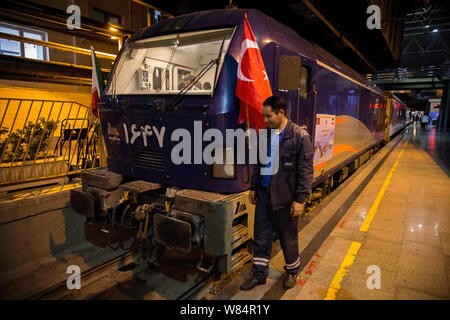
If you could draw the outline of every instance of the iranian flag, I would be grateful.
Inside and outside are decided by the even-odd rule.
[[[103,77],[101,71],[99,62],[95,54],[95,49],[91,46],[91,50],[92,72],[92,111],[95,116],[99,119],[98,105],[104,89],[104,82]]]

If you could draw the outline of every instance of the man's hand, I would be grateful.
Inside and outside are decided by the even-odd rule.
[[[251,204],[256,204],[256,191],[250,191],[249,196],[249,200]]]
[[[305,204],[303,203],[299,203],[294,201],[292,205],[291,211],[291,215],[294,216],[299,216],[303,211],[305,207]]]

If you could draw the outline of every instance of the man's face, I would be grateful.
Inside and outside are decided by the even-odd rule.
[[[277,111],[279,112],[274,112],[271,106],[263,106],[263,114],[265,118],[265,121],[268,122],[270,128],[275,129],[279,128],[280,127],[285,115],[284,110],[281,109]]]

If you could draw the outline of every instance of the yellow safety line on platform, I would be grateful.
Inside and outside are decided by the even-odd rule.
[[[335,300],[337,292],[341,289],[341,283],[348,271],[348,268],[352,265],[357,254],[362,244],[359,242],[353,241],[344,258],[340,266],[330,284],[325,297],[324,300]],[[372,221],[377,211],[383,197],[392,179],[393,174],[395,171],[401,157],[408,142],[406,142],[403,146],[398,156],[386,178],[378,194],[361,227],[360,226],[360,231],[366,232],[369,228]]]
[[[391,182],[392,178],[400,159],[404,152],[404,150],[405,149],[401,150],[394,164],[386,178],[379,192],[378,193],[376,198],[365,218],[359,230],[363,232],[367,232],[368,228],[369,230],[370,225],[373,220],[381,202],[384,195]],[[407,145],[407,141],[403,147],[403,148]]]
[[[351,245],[344,258],[339,268],[331,282],[328,289],[324,300],[336,300],[336,293],[340,290],[342,281],[347,272],[349,267],[353,264],[355,257],[359,250],[361,246],[361,242],[357,242],[353,241]]]

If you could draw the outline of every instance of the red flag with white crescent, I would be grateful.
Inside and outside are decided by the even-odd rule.
[[[264,128],[266,125],[262,111],[262,104],[268,97],[272,96],[272,92],[267,74],[260,51],[246,14],[244,16],[244,33],[241,45],[238,68],[237,74],[236,95],[240,100],[241,105],[238,123],[248,122],[249,126],[256,129]]]

